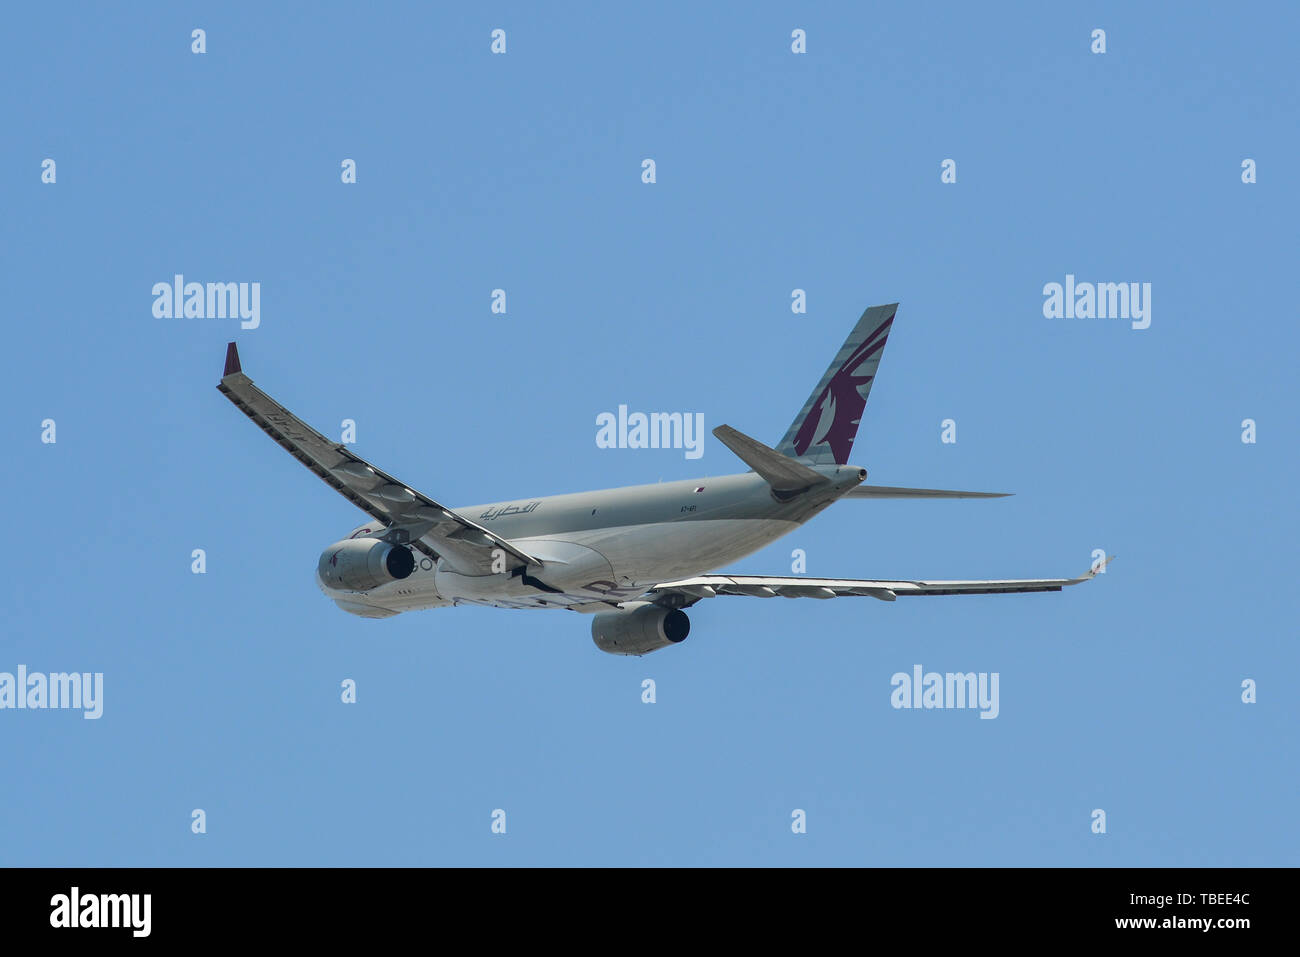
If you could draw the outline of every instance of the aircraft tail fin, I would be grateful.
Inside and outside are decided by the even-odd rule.
[[[785,456],[802,459],[818,464],[847,464],[886,341],[891,330],[898,303],[869,307],[861,317],[776,449]]]

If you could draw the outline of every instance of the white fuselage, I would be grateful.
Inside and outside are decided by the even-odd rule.
[[[518,545],[543,564],[521,568],[505,559],[491,574],[463,574],[451,561],[414,550],[415,568],[409,577],[360,592],[330,588],[317,579],[323,591],[347,611],[367,617],[383,617],[405,611],[462,604],[515,608],[599,608],[636,598],[653,585],[708,572],[757,551],[801,525],[863,481],[866,473],[855,465],[816,466],[831,481],[783,502],[776,499],[766,481],[753,472],[733,475],[518,500],[455,509],[460,514]],[[350,539],[380,532],[383,524],[373,521],[352,531]]]

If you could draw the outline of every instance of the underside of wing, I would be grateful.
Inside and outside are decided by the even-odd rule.
[[[469,573],[485,572],[493,563],[493,551],[500,549],[526,565],[542,566],[542,562],[498,535],[425,496],[350,452],[346,445],[327,439],[260,390],[242,371],[236,346],[232,341],[228,348],[224,374],[217,388],[248,417],[291,454],[338,493],[387,526],[383,534],[375,536],[393,544],[409,545],[435,558],[442,557],[459,570]]]
[[[872,580],[761,576],[708,575],[657,584],[646,594],[649,600],[667,607],[686,607],[704,598],[724,596],[807,598],[827,599],[839,597],[870,597],[890,602],[901,596],[919,596],[1005,594],[1055,591],[1090,580],[1112,559],[1108,558],[1079,577],[1064,579],[954,580]]]

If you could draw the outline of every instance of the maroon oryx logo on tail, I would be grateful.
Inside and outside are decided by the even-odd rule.
[[[865,338],[835,372],[811,406],[793,441],[796,455],[804,455],[808,450],[824,443],[829,445],[837,465],[847,462],[866,401],[866,395],[875,373],[858,374],[858,370],[883,348],[894,318],[892,314]]]

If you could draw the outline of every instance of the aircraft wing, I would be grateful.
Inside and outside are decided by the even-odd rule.
[[[461,571],[486,571],[491,567],[493,550],[500,549],[527,565],[542,566],[543,562],[518,548],[508,540],[462,516],[413,489],[350,452],[347,446],[323,436],[265,394],[243,373],[235,343],[229,343],[224,374],[217,387],[238,408],[299,461],[350,502],[388,527],[376,537],[394,544],[408,544],[434,558],[444,557]]]
[[[1082,576],[1068,579],[964,580],[945,581],[826,579],[800,577],[709,575],[657,584],[648,591],[646,598],[658,604],[676,608],[689,606],[702,599],[723,595],[799,598],[871,597],[885,601],[893,601],[900,596],[923,596],[1020,593],[1056,591],[1092,579],[1110,561],[1109,557]]]

